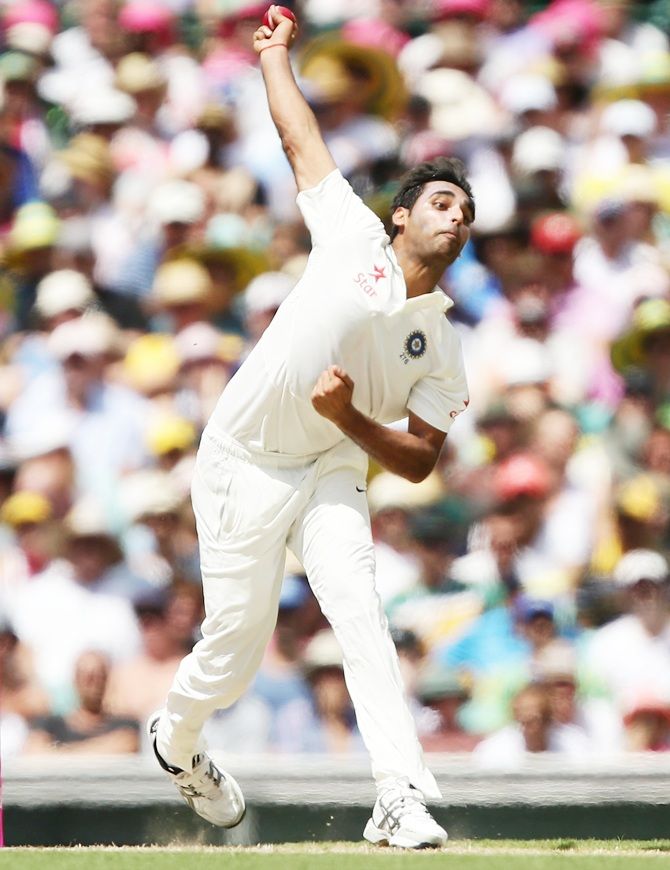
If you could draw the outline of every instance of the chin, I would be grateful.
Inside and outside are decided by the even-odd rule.
[[[451,265],[459,256],[461,252],[462,248],[455,244],[445,249],[441,250],[439,254],[440,258],[447,264],[445,265]]]

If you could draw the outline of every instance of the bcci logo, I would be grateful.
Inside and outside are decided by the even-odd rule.
[[[409,361],[408,358],[417,359],[423,357],[426,351],[427,341],[425,333],[419,329],[409,334],[405,340],[404,345],[404,352],[401,356],[406,364]]]

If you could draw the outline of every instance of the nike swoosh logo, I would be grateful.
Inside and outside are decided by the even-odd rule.
[[[367,491],[367,488],[361,488],[357,486],[356,487],[356,491],[360,493],[363,493]]]

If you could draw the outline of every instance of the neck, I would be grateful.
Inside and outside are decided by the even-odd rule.
[[[405,250],[398,235],[392,244],[399,265],[402,270],[407,289],[407,297],[412,298],[432,291],[441,279],[448,264],[442,260],[434,263],[427,263],[418,260]]]

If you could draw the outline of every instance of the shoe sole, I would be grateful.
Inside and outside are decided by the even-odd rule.
[[[366,825],[363,835],[366,840],[374,845],[385,846],[390,846],[405,849],[422,849],[439,848],[446,845],[446,838],[438,837],[420,840],[413,836],[404,832],[400,828],[396,833],[391,835],[386,831],[377,827],[370,818]]]

